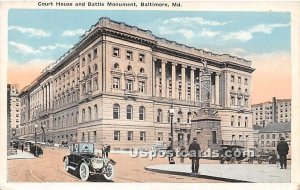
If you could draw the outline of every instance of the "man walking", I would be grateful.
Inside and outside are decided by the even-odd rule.
[[[277,151],[280,157],[280,164],[281,168],[279,169],[283,169],[283,166],[286,170],[287,166],[287,159],[286,155],[287,155],[289,150],[289,146],[288,145],[286,141],[285,143],[285,139],[286,138],[282,137],[281,136],[280,141],[277,146]]]
[[[24,144],[22,142],[21,146],[22,154],[24,150]]]
[[[192,161],[192,173],[198,173],[199,166],[200,152],[200,146],[197,142],[197,138],[195,137],[194,136],[193,141],[189,146],[189,157]]]

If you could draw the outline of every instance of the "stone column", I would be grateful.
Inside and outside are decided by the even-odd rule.
[[[156,59],[154,58],[153,57],[152,64],[152,95],[153,97],[156,96],[156,78],[155,63]]]
[[[202,83],[201,82],[202,72],[200,68],[199,69],[199,100],[200,104],[202,100],[201,96],[202,98],[201,92],[202,94],[202,89],[201,91],[202,87],[201,89]]]
[[[176,68],[177,64],[176,63],[172,63],[172,82],[171,80],[172,84],[172,99],[176,99],[176,91],[175,93],[176,89]]]
[[[182,81],[181,79],[182,84],[181,82],[182,88],[181,86],[182,92],[182,100],[186,100],[186,81],[185,70],[187,67],[186,65],[182,65],[181,72],[182,78],[181,76]]]
[[[43,87],[44,91],[43,89],[44,94],[43,92],[44,102],[43,100],[44,104],[43,102],[44,106],[44,110],[48,109],[47,108],[46,103],[46,86],[44,85]]]
[[[215,104],[215,87],[216,85],[213,86],[211,82],[211,104]],[[213,75],[216,75],[216,73],[213,73],[212,76],[213,78]]]
[[[163,61],[162,59],[161,64],[161,70],[162,84],[161,83],[162,89],[162,97],[166,97],[166,68],[165,70],[166,66],[166,61]]]
[[[238,94],[235,94],[235,106],[239,105],[238,104]]]
[[[218,105],[220,104],[220,100],[219,91],[220,91],[219,87],[220,73],[216,73],[215,80],[215,104]]]
[[[195,89],[194,74],[195,68],[191,67],[190,79],[191,83],[191,101],[195,101]]]
[[[53,84],[51,81],[49,85],[50,85],[50,109],[54,108],[53,107],[53,95],[54,89],[53,88]]]

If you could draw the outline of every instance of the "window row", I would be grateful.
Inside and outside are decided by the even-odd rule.
[[[71,126],[78,125],[78,121],[79,113],[77,112],[75,113],[68,114],[54,118],[54,128],[58,128]]]
[[[231,116],[231,127],[237,126],[238,127],[248,127],[248,117],[246,117],[245,116],[244,121],[242,124],[242,117],[240,116],[237,117],[237,121],[236,118],[236,116]]]
[[[91,59],[96,59],[98,56],[98,51],[96,47],[92,52],[88,53],[81,58],[81,61],[82,67],[85,66],[85,63],[89,63],[93,60]]]
[[[114,104],[113,107],[113,119],[120,119],[120,105],[118,104]],[[126,119],[131,119],[131,120],[133,119],[134,111],[132,106],[130,105],[129,104],[126,108]],[[140,106],[138,112],[138,116],[139,120],[145,120],[145,108],[142,106]]]
[[[119,131],[114,131],[113,137],[115,141],[120,141],[121,139],[121,132]],[[134,137],[134,132],[132,131],[127,131],[127,141],[133,141]],[[142,141],[146,141],[146,132],[144,131],[140,131],[139,136],[139,140]]]
[[[132,79],[126,79],[125,84],[125,89],[129,91],[133,91],[134,89],[134,80]],[[113,77],[112,86],[113,89],[119,89],[121,88],[120,83],[120,79],[121,81],[120,77]],[[146,82],[144,81],[138,81],[138,92],[142,93],[146,93]]]
[[[283,134],[261,134],[260,137],[262,139],[276,139],[276,135],[278,140],[279,139],[284,136],[285,138],[289,138],[289,134],[287,133]]]
[[[61,84],[63,83],[67,83],[65,82],[69,81],[70,77],[74,75],[75,73],[75,67],[78,74],[80,70],[79,64],[74,65],[76,66],[71,66],[71,67],[65,70],[65,71],[55,78],[54,82],[54,86],[56,87]]]
[[[156,122],[161,123],[163,123],[164,119],[163,121],[163,113],[161,109],[159,109],[157,110],[156,119],[157,117]],[[183,115],[182,111],[178,111],[177,115],[176,115],[177,117],[175,118],[175,116],[173,116],[175,119],[175,120],[172,121],[175,122],[179,123],[184,122],[183,119]],[[187,118],[186,123],[191,123],[191,120],[192,114],[193,113],[189,112],[187,114],[186,120]],[[169,114],[167,114],[167,122],[169,123],[171,122],[171,118]],[[194,114],[196,114],[195,112]]]
[[[240,84],[242,84],[242,77],[240,76],[237,77],[237,82]],[[236,78],[236,76],[235,75],[231,75],[231,82],[235,82]],[[248,81],[249,83],[248,78],[245,77],[244,80],[244,84],[247,85],[248,85]]]
[[[82,118],[81,121],[84,122],[92,121],[93,120],[97,120],[98,118],[98,106],[96,105],[94,105],[93,110],[92,112],[92,108],[89,106],[86,111],[85,107],[84,109],[83,107],[82,111],[82,116],[81,114]],[[93,118],[92,116],[93,114]],[[87,115],[86,113],[87,112]]]
[[[134,56],[133,51],[130,50],[126,50],[126,59],[130,60],[134,60]],[[113,56],[116,57],[121,57],[121,53],[120,49],[121,48],[113,47]],[[141,62],[145,62],[145,54],[141,53],[138,53],[138,61]]]
[[[239,97],[231,96],[231,100],[230,105],[233,106],[238,106],[242,107],[240,106],[245,106],[245,107],[249,106],[249,98],[247,97]]]

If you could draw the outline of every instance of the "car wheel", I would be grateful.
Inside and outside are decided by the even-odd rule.
[[[106,170],[104,174],[102,175],[104,176],[106,180],[112,180],[114,175],[114,168],[112,164],[110,163],[106,166],[105,170]]]
[[[69,161],[67,156],[64,161],[64,170],[68,172],[69,171],[69,167],[68,169]]]
[[[88,180],[89,176],[89,168],[87,163],[83,162],[84,163],[81,163],[79,170],[79,175],[81,179],[81,180],[86,181]]]
[[[262,160],[260,159],[258,159],[258,164],[261,164],[262,162]]]
[[[243,162],[240,160],[238,160],[238,164],[241,164]]]

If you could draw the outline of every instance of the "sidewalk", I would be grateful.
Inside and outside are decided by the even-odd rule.
[[[265,183],[291,183],[291,169],[290,164],[287,169],[281,169],[277,168],[275,164],[200,164],[199,170],[199,174],[191,174],[191,164],[179,164],[171,165],[167,165],[152,165],[145,168],[146,170],[160,173],[164,173],[176,175],[188,176],[202,178],[220,180],[226,182],[242,182]]]
[[[28,152],[24,151],[22,152],[21,150],[17,149],[17,154],[15,155],[10,155],[6,158],[9,160],[16,159],[32,159],[37,157],[34,157],[34,155]]]

